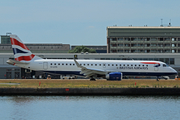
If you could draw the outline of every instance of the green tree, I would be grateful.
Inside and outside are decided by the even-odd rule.
[[[92,53],[96,53],[96,50],[87,48],[88,47],[82,46],[76,46],[73,50],[69,50],[69,53],[79,53],[83,52],[86,53],[84,52]]]

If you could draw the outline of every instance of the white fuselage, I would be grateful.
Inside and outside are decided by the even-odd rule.
[[[125,60],[77,60],[77,61],[81,66],[92,69],[98,70],[102,70],[108,72],[106,73],[115,72],[120,72],[124,74],[122,75],[129,75],[142,76],[140,75],[147,76],[163,76],[174,75],[178,73],[174,70],[174,69],[162,62],[158,61],[143,61]],[[38,71],[48,72],[50,73],[61,74],[80,75],[84,75],[79,72],[81,72],[81,68],[77,67],[77,66],[74,60],[70,60],[64,59],[65,60],[49,59],[36,59],[38,60],[33,60],[27,65],[16,64],[16,66],[17,66],[33,70]],[[153,63],[158,63],[158,67],[156,64]]]

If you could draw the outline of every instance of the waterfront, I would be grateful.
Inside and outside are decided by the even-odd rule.
[[[152,120],[157,119],[164,120],[173,119],[175,120],[180,119],[179,112],[180,114],[180,96],[0,96],[0,102],[1,110],[0,115],[2,120],[7,119],[40,119],[44,120],[55,119],[64,119],[62,120],[71,119],[76,119],[74,120],[84,119],[88,120],[92,119],[101,120],[99,119],[105,120],[114,119],[112,120],[118,119],[116,120],[123,119],[150,119]]]

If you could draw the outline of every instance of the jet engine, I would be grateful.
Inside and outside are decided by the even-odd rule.
[[[122,80],[122,77],[124,75],[120,72],[111,72],[113,73],[106,74],[106,79],[109,80],[118,80],[118,81]]]

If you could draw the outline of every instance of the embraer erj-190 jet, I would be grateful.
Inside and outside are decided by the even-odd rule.
[[[44,59],[33,54],[31,52],[26,46],[19,38],[17,35],[10,35],[11,42],[15,60],[8,60],[7,63],[20,67],[27,69],[49,73],[64,75],[82,75],[87,77],[91,80],[95,80],[97,78],[105,78],[111,80],[121,80],[123,75],[126,76],[157,76],[158,81],[160,77],[172,75],[177,75],[177,71],[163,62],[157,61],[150,61],[128,60],[79,60],[73,59],[75,60],[59,59],[61,60],[55,59]]]

